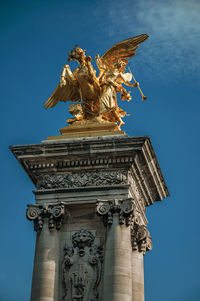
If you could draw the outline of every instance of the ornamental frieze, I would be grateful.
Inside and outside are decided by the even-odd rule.
[[[90,230],[82,230],[75,232],[72,236],[72,247],[64,248],[63,273],[63,279],[64,293],[63,300],[66,301],[70,300],[91,301],[99,301],[99,286],[101,278],[102,264],[102,248],[94,244],[95,237]]]
[[[135,179],[133,177],[133,173],[129,171],[128,174],[128,181],[131,185],[134,191],[134,193],[137,199],[140,199],[141,197],[141,195],[138,189]]]
[[[53,189],[70,188],[74,188],[90,186],[101,186],[117,184],[127,184],[128,180],[128,172],[124,170],[114,170],[112,171],[100,171],[96,172],[96,171],[79,172],[60,174],[51,174],[39,176],[37,179],[37,188],[40,189]]]

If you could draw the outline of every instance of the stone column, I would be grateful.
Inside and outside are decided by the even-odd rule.
[[[131,240],[130,229],[130,220],[133,210],[133,204],[131,199],[125,200],[104,201],[99,201],[97,204],[97,213],[104,216],[103,217],[105,225],[107,224],[107,236],[105,248],[104,272],[103,297],[103,301],[132,301],[132,268],[131,264],[132,254]]]
[[[32,284],[31,301],[58,301],[59,262],[59,255],[60,251],[59,240],[59,233],[55,230],[59,230],[61,226],[61,219],[63,215],[64,211],[64,207],[61,205],[49,205],[45,207],[43,206],[32,205],[28,207],[27,214],[27,218],[34,221],[35,229],[37,232],[37,237],[35,253],[33,276],[32,280]]]
[[[131,239],[133,252],[132,253],[132,300],[135,301],[144,301],[144,280],[143,259],[143,255],[145,255],[146,251],[151,250],[152,248],[151,238],[148,231],[146,229],[145,225],[139,225],[135,223],[131,226]]]
[[[135,301],[144,301],[144,280],[143,261],[143,253],[139,252],[136,249],[132,254],[132,300]]]

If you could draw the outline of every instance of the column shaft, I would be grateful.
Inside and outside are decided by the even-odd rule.
[[[144,280],[143,261],[143,253],[136,250],[132,252],[132,300],[135,301],[144,301]]]
[[[131,255],[132,251],[130,239],[130,228],[125,225],[119,225],[119,218],[118,214],[113,214],[113,221],[112,225],[108,227],[107,237],[105,251],[104,276],[104,296],[103,301],[132,301],[132,278],[131,269],[132,271],[131,262]]]
[[[59,232],[55,231],[49,232],[48,224],[45,220],[42,231],[37,234],[37,238],[35,255],[33,275],[32,284],[31,301],[58,301],[58,282],[59,276],[58,278],[59,266]]]

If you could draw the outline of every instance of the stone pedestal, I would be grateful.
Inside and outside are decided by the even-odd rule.
[[[96,300],[109,301],[144,301],[143,255],[152,248],[150,233],[147,230],[146,207],[166,197],[168,192],[158,163],[150,141],[148,137],[129,137],[125,135],[110,135],[103,137],[98,137],[67,139],[44,141],[37,145],[12,146],[11,150],[35,185],[35,205],[28,205],[27,212],[27,218],[33,221],[37,236],[36,250],[33,275],[31,301],[77,300],[84,301]]]

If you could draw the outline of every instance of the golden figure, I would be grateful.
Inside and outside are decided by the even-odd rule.
[[[130,90],[128,93],[122,84],[124,84],[130,87],[138,87],[142,95],[142,100],[146,99],[131,72],[125,73],[126,67],[128,63],[128,59],[134,56],[139,44],[146,40],[148,37],[147,33],[125,40],[116,44],[106,51],[101,58],[97,54],[95,58],[97,66],[99,70],[99,75],[96,77],[96,72],[91,63],[92,60],[90,56],[85,56],[85,50],[83,50],[76,45],[73,50],[68,53],[68,62],[74,60],[78,62],[79,66],[72,73],[68,64],[64,66],[61,75],[59,84],[52,94],[44,104],[45,109],[52,108],[60,101],[70,101],[74,102],[69,107],[69,111],[74,117],[66,121],[71,124],[83,123],[89,120],[95,120],[100,122],[103,120],[114,123],[117,123],[119,127],[124,124],[121,118],[127,115],[125,111],[118,107],[117,100],[117,93],[121,93],[121,100],[131,101]],[[130,83],[133,77],[135,83]]]

